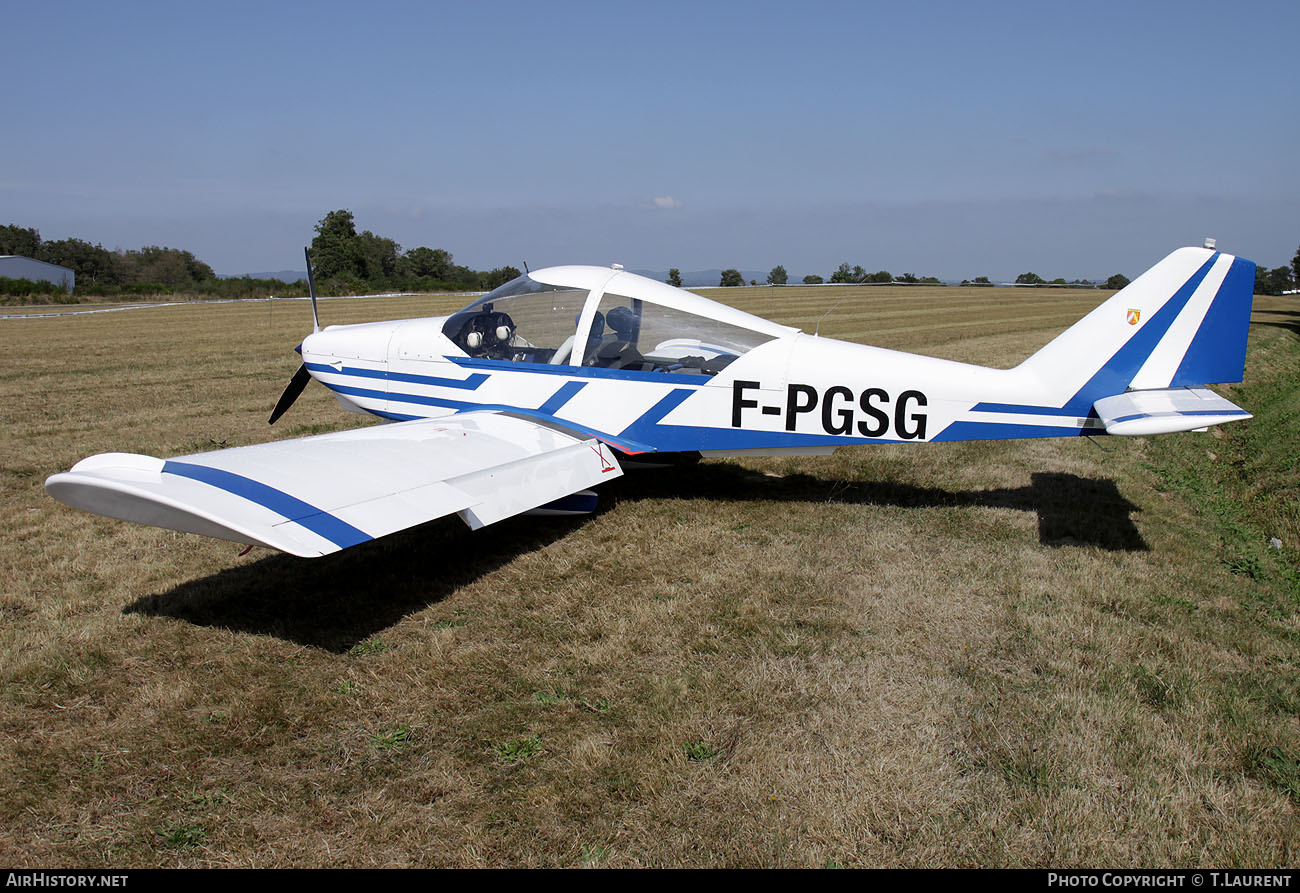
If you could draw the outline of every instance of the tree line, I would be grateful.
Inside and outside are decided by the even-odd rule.
[[[885,283],[924,284],[943,284],[934,276],[919,277],[909,272],[896,276],[884,270],[870,273],[861,265],[850,265],[845,261],[830,275],[829,282],[843,284]],[[1300,247],[1289,265],[1270,269],[1257,264],[1254,293],[1261,295],[1278,295],[1295,290],[1300,282]],[[1128,285],[1130,280],[1122,274],[1114,274],[1101,283],[1079,279],[1068,281],[1061,277],[1049,281],[1034,272],[1025,272],[1016,277],[1015,284],[1020,286],[1090,288],[1118,290]],[[742,274],[735,268],[722,271],[719,287],[741,286],[745,284]],[[788,273],[784,265],[778,265],[769,272],[766,283],[770,285],[787,285]],[[988,276],[978,276],[971,280],[962,280],[961,286],[993,286]],[[681,287],[680,270],[674,268],[669,271],[668,284]],[[803,278],[803,284],[822,284],[826,281],[821,275],[811,274]],[[751,279],[750,285],[758,284]]]
[[[189,251],[158,246],[147,246],[134,250],[110,250],[77,238],[43,241],[37,229],[10,224],[0,227],[0,255],[17,255],[69,268],[76,273],[78,291],[113,293],[120,291],[146,293],[159,289],[167,290],[215,281],[217,277],[212,268]]]
[[[1285,292],[1295,290],[1300,284],[1300,248],[1298,248],[1289,267],[1284,265],[1271,269],[1266,269],[1261,265],[1257,266],[1254,290],[1255,294],[1272,295],[1280,295]]]
[[[75,294],[125,298],[177,294],[211,298],[254,297],[294,290],[306,293],[307,283],[302,278],[293,283],[247,277],[219,278],[211,267],[186,250],[153,245],[131,250],[111,250],[81,239],[44,240],[37,229],[13,224],[0,226],[0,255],[17,255],[71,268],[76,275]],[[314,274],[322,292],[333,294],[357,294],[381,290],[426,291],[489,290],[521,274],[511,265],[481,272],[454,263],[452,254],[444,249],[420,247],[404,252],[398,242],[367,231],[357,232],[351,211],[338,210],[327,213],[316,225],[312,248]],[[53,282],[0,278],[0,297],[25,302],[35,297],[50,297],[59,302],[76,301]]]
[[[829,282],[833,284],[882,284],[889,283],[943,285],[943,281],[933,276],[921,276],[911,273],[904,273],[896,276],[885,270],[870,273],[861,265],[851,265],[845,261],[830,275]],[[1121,274],[1112,275],[1104,284],[1085,280],[1075,280],[1068,282],[1063,278],[1048,281],[1030,271],[1017,277],[1016,284],[1055,287],[1059,286],[1118,289],[1128,284],[1129,280]],[[719,286],[724,287],[745,285],[743,275],[733,268],[722,271]],[[769,285],[788,285],[788,273],[784,265],[777,265],[769,273],[765,283]],[[994,284],[985,276],[978,276],[971,280],[962,280],[961,286],[990,286]],[[810,274],[803,277],[803,284],[824,284],[827,280],[820,275]],[[669,271],[668,284],[681,287],[680,272],[676,267]],[[756,281],[751,280],[749,285],[757,285]]]
[[[190,251],[151,245],[132,250],[110,250],[82,239],[42,240],[38,229],[11,224],[0,226],[0,255],[17,255],[67,267],[75,271],[77,293],[104,296],[135,296],[184,293],[208,297],[246,297],[284,290],[286,283],[247,277],[221,279]],[[312,247],[314,271],[321,290],[334,294],[354,294],[380,290],[421,291],[490,290],[520,275],[518,268],[507,266],[480,272],[456,263],[448,250],[421,246],[406,251],[392,239],[366,231],[358,233],[352,211],[341,209],[329,212],[316,224]],[[844,263],[828,276],[831,283],[847,284],[876,283],[941,284],[938,278],[907,273],[896,276],[885,270],[869,273],[863,266]],[[1290,266],[1257,267],[1254,292],[1258,294],[1278,295],[1295,289],[1300,281],[1300,252],[1298,248]],[[1120,289],[1130,282],[1123,274],[1112,275],[1104,283],[1060,278],[1049,281],[1031,271],[1018,275],[1016,285]],[[21,297],[52,294],[64,300],[62,291],[52,283],[0,278],[0,296]],[[745,285],[742,273],[733,268],[721,272],[720,287]],[[765,282],[770,285],[787,285],[789,272],[779,264],[770,271]],[[987,276],[977,276],[961,285],[992,286]],[[668,284],[681,287],[680,271],[676,267],[669,271]],[[804,276],[804,284],[820,284],[826,281],[818,274]],[[287,284],[305,290],[305,281]]]

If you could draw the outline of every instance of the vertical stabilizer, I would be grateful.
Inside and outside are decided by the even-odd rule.
[[[1175,251],[1025,361],[1016,371],[1042,383],[1067,406],[1086,415],[1096,400],[1133,390],[1162,389],[1242,380],[1255,270],[1254,263],[1206,248],[1185,248]]]

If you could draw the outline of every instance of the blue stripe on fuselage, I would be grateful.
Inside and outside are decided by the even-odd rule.
[[[337,369],[328,364],[306,363],[307,368],[311,371],[327,374],[336,374],[375,379],[458,389],[475,390],[491,376],[484,373],[476,373],[463,380],[363,368],[342,366]]]
[[[586,382],[568,382],[563,385],[547,400],[538,408],[538,412],[548,415],[553,415],[566,404],[580,391],[586,386]]]
[[[409,420],[421,417],[393,411],[393,404],[407,403],[463,412],[486,409],[547,421],[602,440],[628,453],[812,447],[902,442],[895,438],[875,438],[663,424],[662,420],[707,382],[699,376],[613,370],[448,357],[459,365],[526,374],[541,372],[545,374],[674,383],[692,386],[675,388],[617,435],[554,417],[589,382],[568,380],[536,408],[494,403],[477,403],[461,399],[325,383],[340,394],[390,402],[386,410],[371,410],[386,419]],[[957,422],[929,439],[934,441],[995,439],[1013,437],[1075,436],[1083,432],[1076,422],[1080,417],[1096,418],[1089,405],[1087,412],[1077,412],[1073,407],[1043,408],[1008,404],[981,404],[976,411],[1075,417],[1072,425],[1019,425],[979,422]],[[488,375],[477,372],[464,381],[427,376],[388,374],[379,371],[323,366],[318,370],[327,373],[475,390]]]
[[[1066,437],[1085,435],[1103,435],[1107,433],[1104,428],[1096,427],[1015,424],[995,422],[955,421],[931,438],[931,442],[939,442]]]
[[[454,410],[458,413],[480,410],[498,412],[521,417],[538,419],[568,430],[609,443],[628,453],[655,452],[657,447],[609,434],[586,425],[554,417],[553,412],[505,404],[485,403],[473,403],[423,395],[388,393],[336,384],[326,383],[327,387],[341,394],[404,403],[410,403]],[[373,414],[396,421],[409,421],[428,417],[400,413],[389,410],[369,409]],[[560,407],[577,392],[583,383],[568,383],[579,386],[568,391],[563,386],[548,400],[548,404],[558,399]]]

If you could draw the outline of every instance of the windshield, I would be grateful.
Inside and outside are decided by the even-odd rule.
[[[443,329],[445,335],[472,357],[540,363],[567,363],[580,313],[588,295],[587,290],[543,284],[525,275],[504,284],[449,318]]]

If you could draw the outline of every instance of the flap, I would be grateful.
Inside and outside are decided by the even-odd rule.
[[[444,418],[417,420],[161,460],[145,456],[118,453],[93,456],[45,482],[48,493],[65,504],[101,515],[273,548],[304,557],[316,557],[456,512],[474,529],[565,497],[623,473],[607,447],[595,439],[584,440],[525,419],[489,412],[472,412]]]
[[[1251,414],[1207,388],[1170,388],[1132,391],[1095,401],[1094,408],[1109,434],[1135,436],[1152,435],[1194,430],[1226,422],[1250,418]]]

